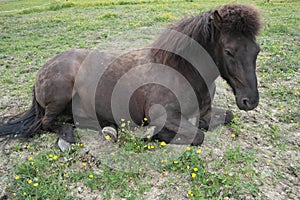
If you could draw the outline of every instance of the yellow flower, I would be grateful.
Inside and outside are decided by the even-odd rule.
[[[191,150],[190,146],[187,146],[186,150],[189,151]]]
[[[166,142],[163,141],[159,144],[163,147],[167,145]]]
[[[191,177],[194,178],[196,177],[196,173],[191,173]]]
[[[201,149],[199,149],[195,152],[198,154],[202,153],[201,152]]]
[[[148,145],[148,149],[154,149],[156,147],[153,145]]]
[[[50,159],[51,158],[54,156],[51,154],[48,155]]]
[[[86,166],[86,162],[82,162],[82,166],[86,167],[84,166]]]
[[[121,118],[121,122],[124,122],[126,120],[123,118]]]
[[[174,164],[178,164],[178,161],[176,160],[173,161]]]
[[[188,169],[190,169],[190,166],[188,165],[185,167]]]
[[[26,148],[29,149],[30,149],[30,145],[27,145]]]
[[[21,178],[18,176],[19,175],[15,176],[15,180],[19,180]]]
[[[121,126],[123,129],[126,125],[126,123],[122,123]]]
[[[85,145],[82,143],[80,143],[79,146],[82,147]]]
[[[233,132],[231,135],[232,138],[235,138],[236,136]]]
[[[195,167],[194,169],[193,167],[194,172],[197,172],[198,170],[199,169]]]
[[[110,140],[111,137],[108,135],[106,135],[105,138],[106,140]]]
[[[30,180],[28,180],[28,183],[31,184],[33,182],[30,178]]]
[[[30,156],[28,160],[31,161],[34,159],[31,157]]]
[[[145,117],[144,120],[145,121],[149,120]]]
[[[54,155],[53,158],[53,160],[57,160],[58,156],[56,155]]]
[[[125,129],[123,128],[120,130],[123,132],[125,132]]]
[[[284,113],[284,109],[281,109],[280,112],[283,113]]]
[[[147,135],[147,139],[150,139],[152,137],[149,135]]]
[[[91,174],[90,173],[89,178],[93,179],[95,177],[93,176],[95,175]]]
[[[165,159],[161,160],[162,163],[166,163],[167,161],[167,159]]]
[[[34,187],[38,187],[40,185],[38,183],[34,183],[33,185]]]
[[[65,173],[62,175],[65,177],[68,175]]]
[[[272,161],[270,159],[266,161],[269,163]]]
[[[23,195],[26,196],[28,194],[25,192],[23,192]]]
[[[187,191],[188,195],[192,197],[193,195],[192,191],[190,190]]]

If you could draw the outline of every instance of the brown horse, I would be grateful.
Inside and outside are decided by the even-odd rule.
[[[255,38],[259,31],[260,23],[258,11],[250,5],[230,4],[178,22],[164,32],[150,47],[121,54],[106,52],[100,52],[96,50],[78,49],[66,51],[56,56],[43,65],[37,74],[33,94],[33,101],[31,109],[10,119],[3,120],[0,124],[0,135],[8,138],[29,137],[41,130],[56,131],[61,138],[70,143],[75,142],[71,123],[81,126],[88,126],[101,130],[105,134],[116,137],[116,129],[120,127],[122,118],[131,120],[134,125],[148,125],[153,128],[151,134],[151,139],[169,143],[198,145],[202,144],[204,137],[201,128],[207,129],[212,126],[229,123],[233,117],[232,112],[219,109],[213,109],[211,105],[215,86],[214,81],[219,75],[226,80],[233,90],[237,105],[240,109],[248,111],[253,109],[258,105],[259,99],[256,76],[256,59],[259,52],[259,47]],[[57,118],[61,115],[69,116],[71,120],[63,123]],[[224,114],[222,120],[213,120],[214,116]]]

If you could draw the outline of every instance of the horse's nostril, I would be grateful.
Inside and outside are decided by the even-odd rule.
[[[244,98],[242,99],[243,105],[244,105],[248,107],[250,107],[249,100],[248,98]]]

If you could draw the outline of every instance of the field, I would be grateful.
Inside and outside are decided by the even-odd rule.
[[[119,162],[111,160],[100,152],[109,146],[105,140],[94,141],[96,132],[76,129],[78,143],[73,146],[70,153],[62,153],[55,144],[57,135],[50,133],[44,133],[26,141],[15,140],[4,146],[4,152],[0,154],[0,199],[222,199],[300,199],[300,101],[300,2],[296,0],[256,0],[252,1],[233,1],[241,3],[251,3],[261,10],[263,21],[263,29],[257,39],[262,48],[257,61],[257,72],[260,97],[260,104],[254,111],[245,112],[238,109],[231,90],[222,80],[218,80],[216,104],[231,109],[235,115],[234,124],[216,128],[206,133],[206,139],[201,147],[185,147],[176,158],[152,157],[153,167],[139,166],[134,170],[129,170]],[[30,1],[20,0],[0,0],[0,116],[16,114],[29,108],[32,96],[32,89],[37,71],[48,59],[65,50],[76,48],[95,48],[103,50],[121,50],[136,49],[150,44],[159,34],[161,29],[174,21],[194,15],[232,1],[184,0],[68,0],[34,0]],[[117,149],[126,152],[134,152],[138,154],[159,152],[165,149],[164,144],[142,142],[131,135],[131,131],[126,130],[118,142]]]

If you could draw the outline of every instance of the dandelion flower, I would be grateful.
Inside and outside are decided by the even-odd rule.
[[[178,164],[178,161],[176,160],[173,161],[174,164]]]
[[[191,150],[190,146],[187,146],[186,150],[189,151]]]
[[[269,160],[267,160],[268,163],[272,163],[271,162],[270,158]]]
[[[186,167],[189,171],[190,167],[188,164]]]
[[[195,167],[194,169],[193,167],[194,172],[197,172],[198,170],[199,169]]]
[[[196,173],[191,173],[191,177],[194,178],[196,177]]]
[[[105,138],[106,140],[110,140],[111,137],[108,135],[106,135]]]
[[[31,184],[33,182],[30,178],[30,180],[28,180],[28,183]]]
[[[82,166],[85,167],[86,166],[86,162],[82,162]]]
[[[201,149],[199,149],[195,152],[198,154],[202,153],[201,152]]]
[[[19,180],[21,178],[18,176],[19,175],[15,176],[15,180]]]
[[[145,117],[144,120],[145,121],[149,120]]]
[[[57,160],[58,158],[57,154],[56,156],[55,154],[53,157],[53,160]]]
[[[34,187],[38,187],[40,185],[38,183],[34,183],[33,185]]]
[[[92,175],[91,173],[89,176],[90,179],[93,179],[94,177],[93,173]]]
[[[152,137],[149,135],[147,135],[147,139],[150,139]]]
[[[187,191],[188,195],[192,197],[193,195],[192,191],[190,190]]]
[[[232,138],[235,138],[236,136],[233,132],[231,135]]]
[[[48,158],[53,158],[53,155],[51,154],[47,155],[50,157]]]
[[[123,129],[126,125],[126,123],[122,123],[121,126]]]
[[[68,175],[65,173],[62,175],[65,177]]]
[[[124,122],[126,120],[123,118],[121,118],[121,122]]]
[[[29,157],[29,161],[32,161],[34,159],[31,157]]]
[[[80,142],[79,147],[83,147],[84,145],[85,144],[81,143]]]
[[[283,113],[284,113],[284,109],[281,109],[280,112]]]
[[[159,144],[163,147],[167,145],[166,142],[163,141]]]
[[[30,145],[27,145],[26,148],[29,149],[30,149]]]
[[[23,195],[26,196],[28,194],[25,192],[23,192]]]

